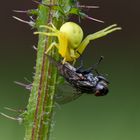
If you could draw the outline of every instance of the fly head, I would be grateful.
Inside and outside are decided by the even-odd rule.
[[[95,91],[95,96],[102,96],[107,95],[108,91],[109,91],[108,86],[109,82],[108,81],[105,77],[101,76],[96,76],[97,80]]]

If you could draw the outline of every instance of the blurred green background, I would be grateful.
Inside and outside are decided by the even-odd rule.
[[[105,58],[103,62],[99,67],[99,72],[110,75],[108,77],[110,81],[110,93],[105,97],[97,97],[88,95],[84,95],[77,100],[68,104],[56,108],[56,111],[54,119],[54,125],[52,135],[52,139],[57,140],[95,140],[140,140],[140,97],[140,73],[140,41],[139,37],[140,27],[139,29],[140,21],[140,9],[139,11],[140,0],[135,0],[131,1],[123,0],[94,1],[90,0],[86,1],[82,0],[82,4],[99,5],[101,9],[88,10],[86,11],[89,15],[105,21],[105,24],[97,23],[92,21],[84,20],[80,23],[86,35],[99,30],[111,24],[116,23],[124,29],[118,32],[113,33],[110,35],[90,43],[84,54],[84,60],[85,68],[95,63],[102,54]],[[16,14],[11,11],[15,9],[23,10],[35,7],[37,5],[31,1],[23,0],[18,1],[12,0],[14,1],[2,1],[0,10],[0,29],[0,67],[0,112],[3,112],[12,116],[17,115],[8,111],[4,110],[4,107],[10,107],[16,109],[24,109],[28,101],[29,92],[20,87],[15,85],[13,81],[24,81],[25,76],[30,81],[32,81],[36,56],[35,52],[31,47],[36,44],[35,38],[29,26],[12,19],[12,14],[25,19],[28,19],[21,14]],[[22,140],[24,136],[24,126],[20,125],[16,122],[0,116],[0,140]]]

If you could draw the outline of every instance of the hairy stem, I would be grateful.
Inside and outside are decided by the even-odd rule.
[[[52,115],[54,104],[54,96],[55,88],[57,73],[56,69],[50,64],[45,53],[49,45],[52,41],[52,37],[47,37],[43,35],[39,35],[37,51],[36,65],[35,74],[34,78],[33,85],[29,99],[28,105],[27,106],[27,110],[25,113],[25,119],[24,117],[25,123],[25,136],[24,140],[48,140],[49,138],[50,128],[52,120]],[[53,7],[47,7],[43,5],[40,5],[38,9],[39,14],[37,19],[38,31],[42,31],[44,32],[47,30],[43,28],[39,28],[40,25],[45,25],[51,22],[56,25],[57,28],[60,24],[62,24],[63,19],[58,22],[55,20],[53,20],[53,16],[54,12],[52,8]],[[42,0],[42,3],[48,5],[55,5],[57,1],[58,0]],[[53,51],[52,50],[51,55],[56,58],[59,55]]]

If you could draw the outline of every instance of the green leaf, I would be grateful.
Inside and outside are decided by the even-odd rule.
[[[77,8],[71,8],[71,11],[70,9],[69,14],[72,14],[79,15],[80,10]]]

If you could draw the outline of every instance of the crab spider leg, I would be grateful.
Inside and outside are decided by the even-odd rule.
[[[58,36],[58,34],[54,33],[49,32],[51,33],[41,32],[34,32],[34,34],[40,34],[48,36]]]
[[[104,29],[100,31],[99,31],[100,33],[101,31],[107,31],[107,30],[110,30],[111,28],[113,28],[117,26],[117,24],[114,24],[107,27]],[[119,27],[120,28],[120,27]],[[97,33],[98,33],[98,32]]]
[[[59,42],[57,46],[59,53],[59,55],[60,53],[62,57],[66,59],[63,61],[63,62],[67,60],[73,61],[71,60],[71,56],[69,55],[68,44],[67,37],[62,33],[58,31],[59,32],[48,32],[50,33],[42,32],[36,32],[33,34],[40,34],[48,36],[54,36],[58,37]],[[51,50],[52,49],[54,44],[52,45],[48,48],[50,50],[47,50],[47,52]],[[75,57],[76,59],[76,56]]]
[[[94,40],[107,35],[108,34],[117,30],[121,30],[121,27],[115,27],[118,25],[114,24],[104,29],[93,34],[88,35],[81,43],[76,51],[77,51],[81,54],[82,54],[84,50],[91,40]],[[77,59],[79,57],[78,53],[77,55]]]
[[[50,26],[51,25],[53,29],[57,30],[57,29],[52,22],[51,24],[50,22]]]
[[[59,32],[48,32],[50,33],[42,32],[36,32],[33,34],[40,34],[48,36],[53,36],[58,37],[59,43],[58,44],[55,42],[54,42],[49,46],[47,51],[45,53],[47,54],[54,46],[57,47],[57,48],[59,52],[59,55],[60,53],[63,58],[64,58],[63,63],[66,63],[64,62],[68,60],[71,61],[73,60],[69,54],[70,49],[69,51],[68,46],[68,44],[67,37],[62,33],[58,31]],[[44,26],[42,27],[47,27],[48,29],[48,26]],[[74,56],[74,51],[73,54]],[[76,55],[75,58],[76,60]]]
[[[62,62],[63,65],[66,61],[66,58],[64,58]]]
[[[45,25],[41,25],[40,28],[45,28],[55,32],[58,31],[54,26],[52,27]]]
[[[55,42],[53,42],[48,48],[46,52],[44,53],[46,54],[54,47],[58,48],[58,44]]]
[[[75,50],[71,49],[70,50],[70,55],[72,58],[76,58],[75,54]]]

